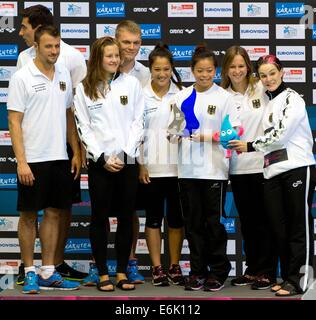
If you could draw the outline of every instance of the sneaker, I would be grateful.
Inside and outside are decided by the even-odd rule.
[[[36,294],[40,292],[40,288],[38,284],[38,276],[35,272],[31,271],[27,273],[25,278],[23,281],[24,285],[23,286],[22,292],[28,294]]]
[[[185,279],[185,288],[183,289],[191,291],[196,291],[202,289],[204,285],[205,280],[206,279],[200,276],[194,275],[192,275]]]
[[[256,279],[254,276],[250,276],[246,274],[231,280],[231,285],[234,286],[243,286],[250,285],[254,283]]]
[[[82,285],[87,286],[96,286],[99,281],[99,276],[98,271],[96,265],[96,264],[91,262],[90,264],[88,276],[82,280]]]
[[[152,277],[152,284],[155,286],[169,286],[169,283],[168,278],[161,265],[158,266],[154,267],[153,266]]]
[[[168,273],[168,279],[172,284],[179,285],[184,285],[184,278],[182,274],[181,267],[177,264],[172,264],[171,268],[169,268]]]
[[[64,278],[68,280],[79,281],[80,281],[88,276],[88,273],[81,272],[71,267],[64,261],[63,262],[63,263],[57,266],[56,267],[56,271]]]
[[[205,290],[203,291],[208,291],[215,292],[219,291],[225,286],[221,282],[213,278],[208,278],[204,283],[203,289]]]
[[[127,273],[127,277],[130,283],[135,284],[143,284],[145,281],[144,277],[138,272],[138,270],[137,259],[133,259],[128,261]]]
[[[71,281],[64,279],[57,271],[53,271],[55,272],[47,279],[43,279],[40,274],[38,282],[40,289],[49,290],[75,290],[79,289],[80,285],[80,283],[79,282]]]
[[[256,290],[261,290],[268,289],[275,285],[276,284],[276,280],[268,276],[263,275],[259,277],[258,277],[252,285],[251,284],[251,289]]]
[[[22,285],[24,284],[24,280],[26,276],[25,275],[24,267],[24,263],[21,263],[19,267],[16,283],[18,285]]]

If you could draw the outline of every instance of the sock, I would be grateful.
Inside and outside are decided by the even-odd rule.
[[[53,274],[55,270],[55,266],[53,265],[49,265],[45,266],[42,266],[40,269],[40,274],[43,279],[47,279]]]
[[[24,271],[26,275],[28,272],[32,272],[36,273],[36,271],[35,266],[32,266],[28,267],[24,267]]]

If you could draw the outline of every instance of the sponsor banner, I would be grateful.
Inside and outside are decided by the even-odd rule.
[[[18,217],[0,216],[0,232],[12,232],[10,231],[16,232],[17,230],[18,223],[19,219],[19,217]]]
[[[178,34],[185,35],[191,34],[195,32],[195,29],[169,29],[169,34],[176,35],[180,35]]]
[[[313,66],[312,72],[313,78],[313,82],[316,82],[316,68],[314,67]]]
[[[1,165],[6,164],[12,165],[9,167],[13,168],[13,172],[14,171],[16,170],[16,165],[17,161],[12,148],[10,147],[1,147],[0,150],[0,163]],[[12,171],[12,170],[10,171],[11,173]]]
[[[90,56],[90,46],[88,45],[72,45],[74,48],[81,52],[85,59],[86,60],[88,60]]]
[[[217,67],[215,75],[213,79],[214,82],[218,84],[221,82],[221,67]]]
[[[0,128],[7,128],[8,126],[8,114],[6,104],[2,103],[0,103]],[[0,91],[1,93],[1,89]]]
[[[233,17],[233,6],[232,2],[223,2],[225,3],[217,2],[204,2],[203,13],[204,11],[204,17],[208,17],[212,18],[219,17],[221,18],[226,17]]]
[[[236,253],[236,241],[234,240],[228,240],[227,243],[227,249],[226,251],[227,255],[235,255]]]
[[[89,24],[69,24],[65,23],[60,25],[61,34],[61,38],[68,38],[88,39],[90,38],[90,34],[89,30],[90,26]]]
[[[39,4],[44,6],[48,8],[54,16],[54,6],[53,2],[48,2],[44,1],[46,2],[40,1],[26,1],[28,2],[24,2],[24,8],[27,8],[31,6],[38,5],[39,5]]]
[[[17,187],[17,178],[16,174],[0,174],[0,189],[16,189]]]
[[[0,252],[3,253],[20,253],[19,241],[18,238],[0,238]],[[35,241],[34,252],[36,253],[40,253],[41,251],[40,240],[37,238]]]
[[[291,68],[285,67],[284,70],[284,76],[283,78],[284,82],[302,82],[302,83],[306,82],[306,73],[305,68]]]
[[[88,260],[65,260],[66,263],[72,268],[73,268],[78,271],[88,273],[89,271],[90,261]]]
[[[80,189],[84,190],[88,190],[88,174],[81,174],[80,179]]]
[[[233,218],[227,218],[221,217],[221,222],[225,227],[227,233],[236,233],[236,228],[235,219]]]
[[[10,135],[9,131],[6,131],[0,130],[0,146],[11,146],[12,144]],[[1,92],[0,95],[1,97]]]
[[[314,234],[316,234],[316,219],[314,219]]]
[[[195,79],[192,72],[190,67],[176,67],[176,69],[180,76],[183,83],[188,82],[195,82]]]
[[[240,27],[240,39],[269,39],[269,25],[267,24],[241,24]]]
[[[147,245],[146,239],[138,239],[136,249],[136,254],[149,254],[148,248]],[[161,254],[164,254],[164,240],[162,240],[161,243]]]
[[[184,276],[188,276],[191,269],[190,268],[190,261],[186,260],[180,260],[179,262],[180,268],[181,266],[182,273]]]
[[[117,230],[117,218],[115,217],[109,217],[110,228],[110,232],[115,233]],[[139,217],[139,231],[140,233],[144,233],[145,231],[145,226],[146,218],[142,217]],[[162,234],[164,232],[164,228],[162,223],[161,230]]]
[[[20,260],[10,259],[0,259],[0,274],[18,274],[18,268],[20,264]]]
[[[305,12],[304,3],[302,2],[292,2],[294,3],[286,2],[276,2],[275,5],[275,9],[276,17],[279,18],[300,18],[304,16]]]
[[[190,254],[189,246],[188,243],[187,239],[184,239],[183,242],[181,252],[181,254]]]
[[[197,17],[197,3],[195,2],[168,2],[168,17]]]
[[[0,103],[6,103],[8,98],[8,88],[0,88]]]
[[[312,34],[312,39],[315,40],[316,38],[316,24],[313,25]]]
[[[120,18],[125,17],[125,3],[123,2],[96,2],[96,17],[116,18]]]
[[[305,39],[305,25],[295,24],[286,24],[288,25],[280,24],[276,24],[276,39]]]
[[[233,39],[233,25],[231,24],[204,24],[204,39]]]
[[[5,1],[0,1],[0,17],[3,16],[9,16],[14,17],[12,16],[17,16],[17,2]]]
[[[282,61],[305,61],[305,46],[276,46],[276,56]]]
[[[247,52],[249,56],[251,61],[256,61],[262,56],[269,54],[269,46],[246,46],[242,45],[242,46]]]
[[[316,89],[313,89],[313,104],[316,105]],[[316,142],[316,141],[315,140],[315,142]]]
[[[240,5],[240,17],[245,17],[249,18],[256,17],[265,17],[265,18],[269,17],[269,6],[268,2],[241,2]]]
[[[158,12],[160,8],[158,7],[135,7],[134,9],[133,7],[133,12],[136,13],[154,13]]]
[[[60,5],[60,16],[63,17],[89,17],[89,2],[61,2]]]
[[[0,60],[17,60],[18,56],[18,45],[16,44],[1,44],[0,47]],[[2,102],[1,100],[0,102]]]
[[[90,240],[85,238],[70,238],[72,239],[68,239],[65,248],[65,253],[91,253],[91,249]]]
[[[313,46],[312,49],[312,60],[315,61],[316,61],[316,46]]]
[[[234,261],[230,261],[231,265],[231,269],[228,276],[231,277],[235,277],[236,275],[236,262]]]
[[[140,24],[142,36],[142,39],[160,39],[161,37],[161,24]]]
[[[0,66],[0,81],[9,81],[11,77],[14,73],[16,71],[16,67],[12,66]]]
[[[169,49],[173,55],[174,60],[184,61],[187,60],[191,60],[193,52],[194,52],[195,46],[184,46],[178,45],[180,46],[169,46]]]
[[[99,38],[106,36],[108,36],[115,37],[115,33],[117,24],[97,24],[96,27],[96,37]]]
[[[136,55],[136,60],[141,61],[147,61],[150,53],[154,48],[154,46],[152,45],[144,45],[143,47],[142,45],[139,51],[137,57]]]

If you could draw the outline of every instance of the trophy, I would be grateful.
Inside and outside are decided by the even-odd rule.
[[[183,137],[187,137],[191,136],[194,131],[199,128],[199,122],[194,113],[194,107],[196,99],[196,91],[194,87],[193,90],[189,97],[184,100],[181,105],[181,109],[180,110],[176,104],[172,104],[171,106],[174,116],[173,121],[169,124],[167,132],[171,135],[175,135]]]

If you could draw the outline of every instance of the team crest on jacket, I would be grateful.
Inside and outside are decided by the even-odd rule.
[[[128,96],[120,96],[120,101],[122,105],[127,105],[128,103]]]
[[[66,82],[61,81],[59,82],[60,88],[61,91],[66,91]]]
[[[256,109],[261,107],[261,104],[260,99],[256,99],[252,100],[252,102],[253,108],[257,108]]]
[[[214,105],[208,105],[207,112],[209,115],[214,115],[216,111],[216,106]]]

